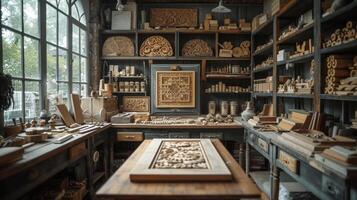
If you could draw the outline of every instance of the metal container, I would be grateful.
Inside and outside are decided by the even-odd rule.
[[[208,104],[208,113],[212,115],[215,115],[216,113],[216,101],[209,101]]]
[[[221,115],[223,116],[227,116],[229,111],[229,105],[227,101],[222,101],[221,104]]]
[[[232,116],[236,116],[237,114],[237,105],[238,105],[237,101],[231,101],[230,104],[230,113]]]

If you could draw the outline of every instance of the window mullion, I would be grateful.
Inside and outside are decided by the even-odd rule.
[[[21,56],[22,78],[21,82],[22,80],[22,113],[23,119],[26,119],[26,115],[25,113],[26,109],[25,102],[25,52],[24,47],[25,49],[24,34],[24,21],[23,4],[23,0],[21,0],[21,31],[22,29],[21,36],[22,40],[21,41]]]
[[[41,109],[46,109],[47,105],[47,96],[48,98],[47,89],[47,55],[46,30],[46,1],[38,1],[39,3],[39,12],[40,28],[39,26],[40,32],[40,69],[41,75],[40,88],[40,101]]]

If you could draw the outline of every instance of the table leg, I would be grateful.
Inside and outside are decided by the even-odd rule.
[[[249,174],[250,162],[250,147],[248,142],[246,142],[245,151],[246,155],[245,156],[245,171],[247,175]]]
[[[275,166],[274,165],[271,169],[271,199],[274,200],[278,200],[279,198],[279,194],[280,178],[280,169],[279,169]]]

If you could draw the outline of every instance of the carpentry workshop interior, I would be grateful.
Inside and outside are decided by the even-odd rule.
[[[0,0],[0,47],[0,200],[85,200],[89,199],[186,200],[258,199],[267,200],[357,200],[357,0]]]

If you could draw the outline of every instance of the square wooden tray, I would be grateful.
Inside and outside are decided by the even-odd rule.
[[[170,182],[209,181],[232,181],[232,175],[230,171],[213,145],[210,139],[153,139],[150,143],[130,173],[130,180],[133,182]],[[176,141],[189,142],[199,142],[201,149],[203,155],[204,153],[205,163],[207,164],[207,168],[201,168],[197,169],[191,168],[164,168],[166,169],[159,168],[155,168],[154,163],[155,165],[156,160],[164,142],[178,142]]]

